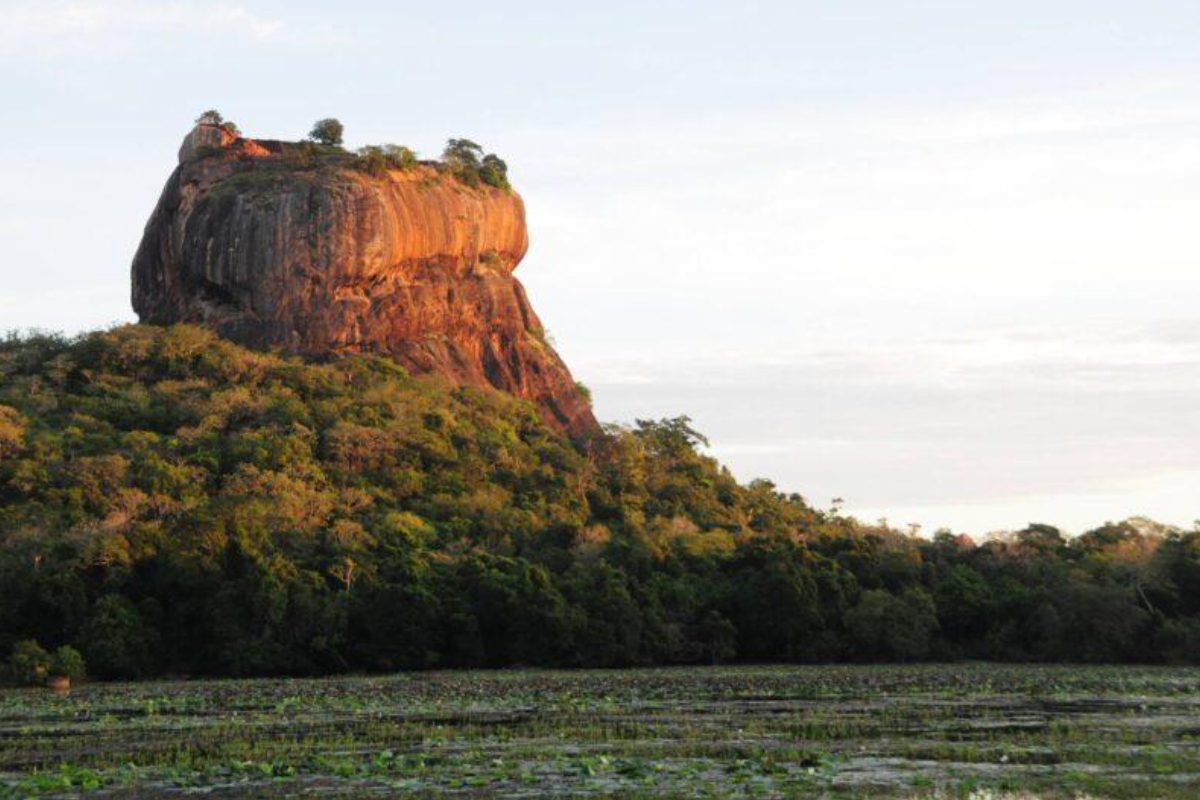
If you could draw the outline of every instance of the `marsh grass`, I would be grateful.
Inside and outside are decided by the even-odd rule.
[[[1033,798],[1195,798],[1200,793],[1200,672],[1183,669],[979,665],[944,666],[782,667],[559,672],[539,671],[420,673],[381,678],[96,684],[63,695],[15,690],[0,692],[0,798],[74,797],[99,791],[113,797],[168,796],[198,790],[217,797],[355,796],[470,797],[874,797],[1018,800]]]

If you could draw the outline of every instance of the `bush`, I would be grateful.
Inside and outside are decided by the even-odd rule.
[[[859,656],[868,660],[894,660],[905,661],[924,658],[928,655],[932,636],[938,628],[935,608],[932,600],[924,590],[915,587],[904,590],[898,597],[883,589],[864,592],[859,603],[846,614],[846,627],[855,645]]]
[[[65,645],[56,649],[50,659],[49,668],[49,674],[53,676],[64,676],[76,680],[86,677],[86,669],[83,657],[77,650],[69,646]]]
[[[1156,643],[1158,649],[1169,663],[1200,663],[1200,618],[1181,618],[1165,620]]]
[[[731,621],[715,610],[710,610],[700,623],[699,630],[699,640],[712,665],[716,665],[736,656],[736,647],[737,629]]]
[[[503,160],[493,153],[484,154],[482,146],[468,139],[452,139],[448,141],[442,157],[443,162],[458,179],[474,188],[481,182],[497,188],[507,189],[511,188],[507,176],[507,165]]]
[[[418,162],[415,151],[407,147],[390,144],[364,146],[357,151],[356,167],[376,176],[380,176],[389,170],[407,170],[416,166]]]
[[[99,599],[93,608],[91,617],[83,630],[82,645],[96,674],[105,678],[133,678],[142,677],[153,672],[154,641],[137,610],[129,600],[119,595],[109,594]]]
[[[5,405],[0,405],[0,460],[17,455],[22,449],[26,423],[22,415],[15,409]]]
[[[285,146],[284,152],[284,156],[287,161],[297,167],[302,169],[306,169],[313,165],[314,160],[317,155],[317,145],[313,142],[308,140]]]
[[[510,185],[507,176],[507,163],[494,154],[488,154],[483,158],[478,177],[485,183],[496,188],[509,189]]]
[[[43,685],[50,671],[51,657],[39,643],[33,640],[22,640],[15,645],[7,661],[7,672],[9,679],[13,682],[21,685],[30,686]]]
[[[418,162],[417,155],[415,151],[405,146],[390,144],[384,144],[383,149],[384,154],[392,168],[405,170],[410,169],[416,166]]]
[[[214,109],[211,109],[204,112],[196,118],[195,122],[199,125],[208,125],[219,126],[235,136],[240,135],[240,130],[237,124],[230,120],[226,120],[220,112]]]
[[[333,118],[327,118],[318,121],[314,124],[309,134],[309,139],[328,146],[340,146],[343,142],[344,127],[341,122]]]
[[[467,172],[477,174],[481,166],[481,161],[483,153],[482,147],[469,139],[456,139],[452,138],[448,140],[442,156],[443,162],[456,173]]]

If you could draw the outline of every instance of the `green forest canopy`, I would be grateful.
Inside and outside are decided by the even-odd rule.
[[[77,649],[100,678],[169,674],[259,675],[525,664],[587,666],[697,662],[958,659],[1200,662],[1200,534],[1113,523],[1071,540],[1047,525],[977,544],[944,532],[927,540],[817,509],[761,480],[740,486],[726,469],[696,449],[702,440],[685,417],[610,428],[579,448],[546,428],[531,405],[495,392],[449,386],[434,378],[416,378],[386,359],[359,356],[317,364],[242,349],[196,327],[127,326],[77,337],[11,336],[0,343],[0,658],[24,640]]]

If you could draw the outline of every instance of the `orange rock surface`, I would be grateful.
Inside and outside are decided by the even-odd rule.
[[[415,372],[440,374],[459,384],[492,387],[535,402],[550,425],[578,437],[596,428],[595,418],[565,364],[546,341],[543,329],[513,272],[528,248],[524,204],[517,193],[487,186],[471,187],[429,164],[372,175],[355,168],[348,157],[298,165],[293,146],[218,134],[198,126],[180,148],[181,163],[168,181],[133,262],[133,306],[143,322],[162,324],[185,322],[202,324],[239,343],[316,357],[359,352],[386,355]]]

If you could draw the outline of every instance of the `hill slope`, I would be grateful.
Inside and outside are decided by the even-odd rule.
[[[1110,525],[1071,542],[1044,525],[981,546],[945,533],[928,542],[817,511],[761,481],[744,486],[696,447],[701,439],[682,418],[610,430],[582,449],[548,428],[532,405],[500,393],[413,377],[389,360],[357,355],[320,365],[249,351],[195,327],[128,326],[67,341],[53,337],[11,338],[0,345],[0,656],[20,639],[79,646],[95,674],[116,677],[180,672],[242,675],[525,663],[577,665],[690,662],[736,657],[755,660],[892,659],[969,656],[1103,660],[1200,657],[1200,536]]]

